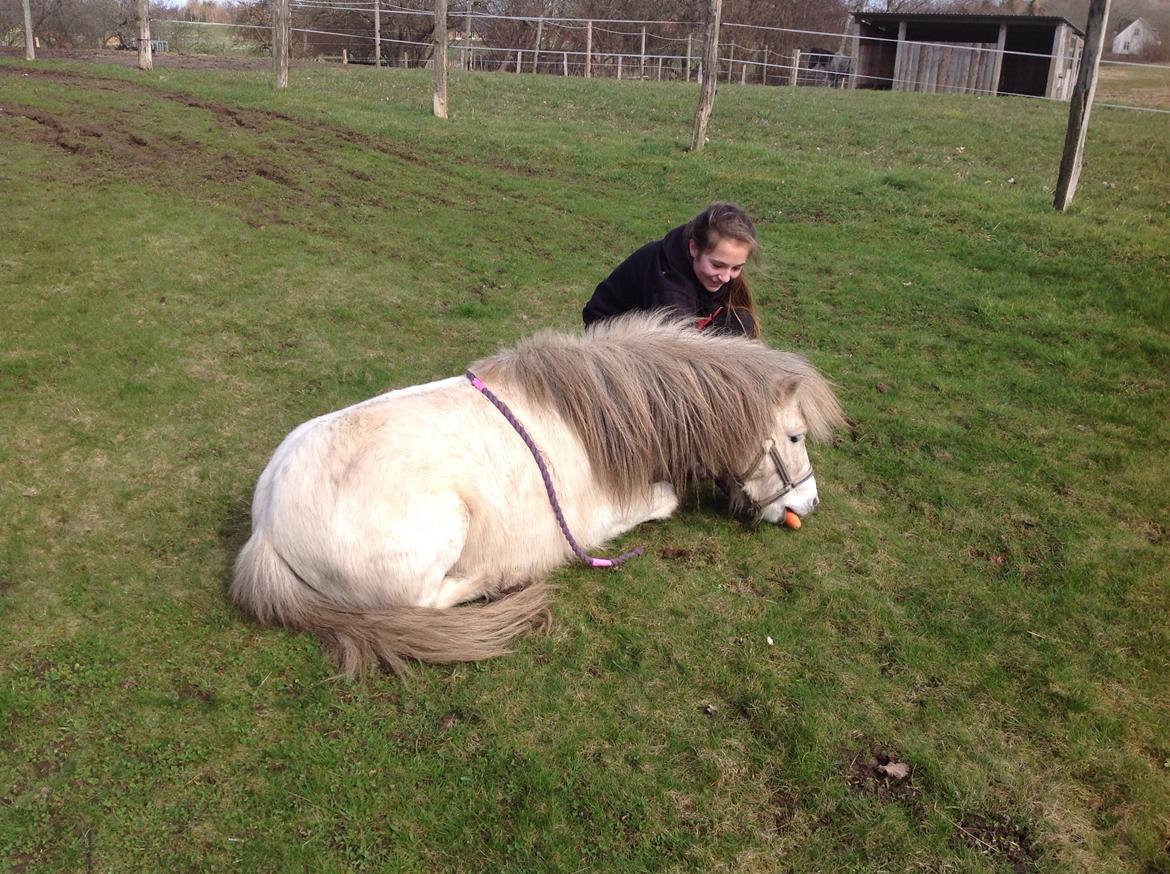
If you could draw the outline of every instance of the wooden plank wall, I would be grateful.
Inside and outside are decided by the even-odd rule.
[[[903,91],[994,94],[996,90],[995,73],[997,43],[958,44],[905,42],[900,44],[895,63],[893,89]]]

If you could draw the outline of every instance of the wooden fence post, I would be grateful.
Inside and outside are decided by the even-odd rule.
[[[434,77],[433,113],[438,119],[448,119],[447,68],[448,39],[447,16],[447,0],[434,0],[434,23],[433,34],[434,46],[433,53]]]
[[[768,68],[769,58],[769,47],[765,44],[763,51],[763,64],[761,78],[761,84],[767,85]]]
[[[515,73],[519,74],[521,71],[522,51],[518,49],[516,53]]]
[[[789,84],[795,87],[798,83],[799,73],[801,58],[801,51],[798,49],[793,51],[792,69]]]
[[[1110,0],[1090,0],[1089,12],[1085,30],[1084,47],[1077,79],[1070,102],[1070,111],[1063,157],[1060,165],[1053,207],[1063,213],[1071,203],[1077,187],[1082,167],[1084,145],[1098,78],[1099,64],[1105,38],[1105,23],[1108,17]]]
[[[592,42],[592,20],[588,20],[586,28],[586,42],[585,57],[584,78],[591,78]]]
[[[1006,40],[1006,24],[1001,24],[1000,26],[994,63],[990,93],[993,95],[999,95],[999,79],[1001,74]]]
[[[622,73],[623,55],[619,53],[617,56],[617,80],[620,81],[622,80]]]
[[[472,42],[473,31],[472,24],[472,15],[471,6],[469,5],[465,21],[464,43],[466,47],[467,57],[466,69],[470,71],[474,66],[474,54]]]
[[[713,107],[718,77],[719,34],[722,0],[707,0],[707,22],[701,71],[706,71],[703,75],[699,101],[696,110],[691,142],[691,151],[701,151],[705,145],[707,127]]]
[[[138,69],[145,71],[152,70],[153,64],[148,0],[136,0],[135,5],[139,37],[138,38]]]
[[[645,26],[643,26],[641,32],[640,57],[640,78],[645,79],[646,51],[646,40],[647,30]]]
[[[272,44],[275,80],[275,87],[279,89],[288,87],[288,75],[289,41],[291,18],[289,0],[273,0],[272,4],[273,14],[273,23]]]
[[[381,46],[381,0],[374,0],[374,55],[375,67],[379,69],[382,65]]]
[[[692,37],[690,33],[687,37],[686,64],[685,73],[685,81],[690,81],[690,77],[692,61]]]
[[[460,55],[460,68],[466,70],[470,70],[470,53],[471,31],[471,6],[469,5],[466,13],[465,22],[464,35]]]
[[[861,75],[860,68],[860,62],[861,58],[860,51],[861,42],[860,29],[860,21],[854,20],[852,27],[852,62],[850,65],[850,71],[848,87],[852,90],[857,88],[859,79]]]
[[[542,39],[543,21],[543,17],[537,19],[538,21],[535,42],[533,64],[533,71],[534,73],[538,72],[538,62]]]
[[[566,78],[569,74],[568,61],[568,52],[564,51],[562,54],[563,68],[563,74]]]
[[[22,8],[24,29],[25,45],[25,50],[24,57],[26,61],[31,61],[35,60],[35,40],[32,23],[30,0],[22,0]]]
[[[735,43],[731,42],[729,45],[729,62],[728,77],[727,81],[730,83],[732,81],[735,56]]]

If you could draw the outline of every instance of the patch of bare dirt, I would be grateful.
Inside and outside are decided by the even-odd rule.
[[[404,161],[416,164],[428,164],[428,156],[407,148],[399,143],[315,121],[293,117],[279,112],[227,105],[181,92],[160,88],[144,83],[102,77],[79,72],[43,69],[32,66],[0,65],[0,76],[22,76],[69,86],[125,93],[144,94],[159,99],[177,102],[185,106],[210,112],[225,126],[263,132],[276,121],[300,129],[303,136],[326,137],[336,139]]]
[[[117,164],[136,169],[140,172],[173,167],[182,156],[183,144],[172,139],[154,139],[115,125],[98,124],[91,121],[81,121],[66,114],[19,104],[0,104],[0,121],[5,117],[23,119],[36,124],[9,128],[9,136],[22,137],[27,141],[52,145],[70,154],[111,157]]]
[[[969,814],[955,824],[960,840],[970,849],[992,860],[999,866],[1006,866],[1019,874],[1036,870],[1039,852],[1026,826],[1015,824],[1005,816],[986,816],[979,814]]]
[[[987,814],[979,812],[969,812],[956,820],[946,817],[954,829],[952,840],[987,858],[999,869],[1008,869],[1022,874],[1036,870],[1041,853],[1027,824],[1004,813]],[[899,803],[919,821],[927,819],[926,805],[913,779],[914,767],[892,748],[880,745],[873,745],[852,755],[847,768],[846,778],[849,786],[856,793],[873,797],[884,803]]]
[[[911,799],[918,793],[913,781],[913,767],[902,759],[896,751],[882,746],[876,746],[856,753],[852,756],[847,769],[846,778],[849,786],[855,793],[873,796],[883,803]]]
[[[788,829],[792,824],[799,806],[799,799],[797,793],[786,786],[773,791],[764,810],[765,827],[774,832],[782,832]]]

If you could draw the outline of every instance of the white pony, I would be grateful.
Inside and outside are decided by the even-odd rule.
[[[439,663],[482,659],[506,652],[510,639],[548,618],[547,591],[539,579],[573,554],[558,522],[537,462],[519,432],[466,375],[391,392],[306,422],[282,441],[257,483],[252,510],[252,534],[237,560],[230,597],[259,621],[316,632],[332,650],[343,673],[351,675],[380,660],[401,673],[409,659]],[[597,548],[642,522],[671,515],[689,476],[701,469],[730,484],[734,503],[748,506],[764,521],[779,522],[788,509],[803,517],[819,503],[804,437],[825,438],[845,421],[830,384],[807,360],[741,337],[702,333],[660,314],[634,314],[598,323],[582,334],[542,333],[471,366],[477,380],[504,403],[541,451],[567,529],[584,550]],[[456,607],[477,598],[487,604]]]

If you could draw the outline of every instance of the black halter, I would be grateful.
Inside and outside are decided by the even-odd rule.
[[[788,472],[773,439],[769,438],[767,442],[744,472],[732,477],[740,499],[751,505],[757,515],[762,514],[766,508],[814,476],[811,466],[807,472],[798,479],[793,479]],[[746,492],[744,486],[766,457],[770,457],[781,482],[781,489],[766,498],[758,500],[752,499]]]

